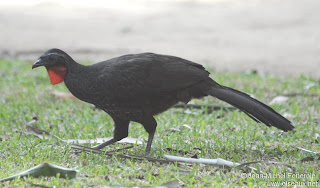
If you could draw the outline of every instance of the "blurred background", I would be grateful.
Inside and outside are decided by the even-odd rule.
[[[106,1],[98,0],[91,1],[83,0],[11,0],[9,1],[0,1],[0,58],[10,58],[34,61],[45,51],[51,48],[59,48],[65,51],[79,62],[89,60],[93,62],[105,60],[113,57],[130,53],[151,52],[178,56],[213,68],[218,71],[245,72],[255,70],[261,73],[266,73],[279,76],[285,76],[289,75],[298,76],[302,74],[315,77],[320,79],[320,0],[173,0],[110,0]]]

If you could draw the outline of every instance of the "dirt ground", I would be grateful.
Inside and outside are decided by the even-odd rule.
[[[213,67],[219,72],[225,70],[243,72],[250,70],[282,76],[306,74],[320,79],[320,0],[314,0],[216,0],[188,0],[112,0],[106,1],[98,0],[94,1],[76,0],[63,1],[51,0],[44,1],[30,0],[0,1],[0,58],[16,58],[34,61],[46,50],[54,47],[59,48],[69,53],[75,60],[82,61],[86,60],[101,61],[112,57],[129,53],[152,52],[179,56],[193,61]]]

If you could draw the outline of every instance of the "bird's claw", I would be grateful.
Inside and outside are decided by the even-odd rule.
[[[83,152],[87,153],[85,154],[89,154],[93,151],[87,150],[83,150],[85,149],[81,150],[76,150],[73,152],[70,153],[77,154],[81,154]],[[97,150],[99,149],[97,149],[93,148],[91,149]],[[101,150],[99,150],[99,151],[100,151]]]

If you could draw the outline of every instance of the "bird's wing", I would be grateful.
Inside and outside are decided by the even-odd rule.
[[[202,65],[183,59],[177,57],[147,53],[144,54],[128,55],[112,59],[104,63],[102,74],[100,74],[99,81],[101,85],[107,85],[107,90],[112,89],[115,97],[120,98],[145,97],[172,92],[184,88],[186,88],[198,82],[207,78],[209,74]]]

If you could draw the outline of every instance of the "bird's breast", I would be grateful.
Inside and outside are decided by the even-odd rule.
[[[138,106],[134,105],[126,104],[112,103],[110,100],[110,103],[105,103],[101,104],[101,108],[106,112],[113,117],[116,117],[121,119],[132,120],[138,120],[142,118],[144,113],[144,111],[143,107]]]

